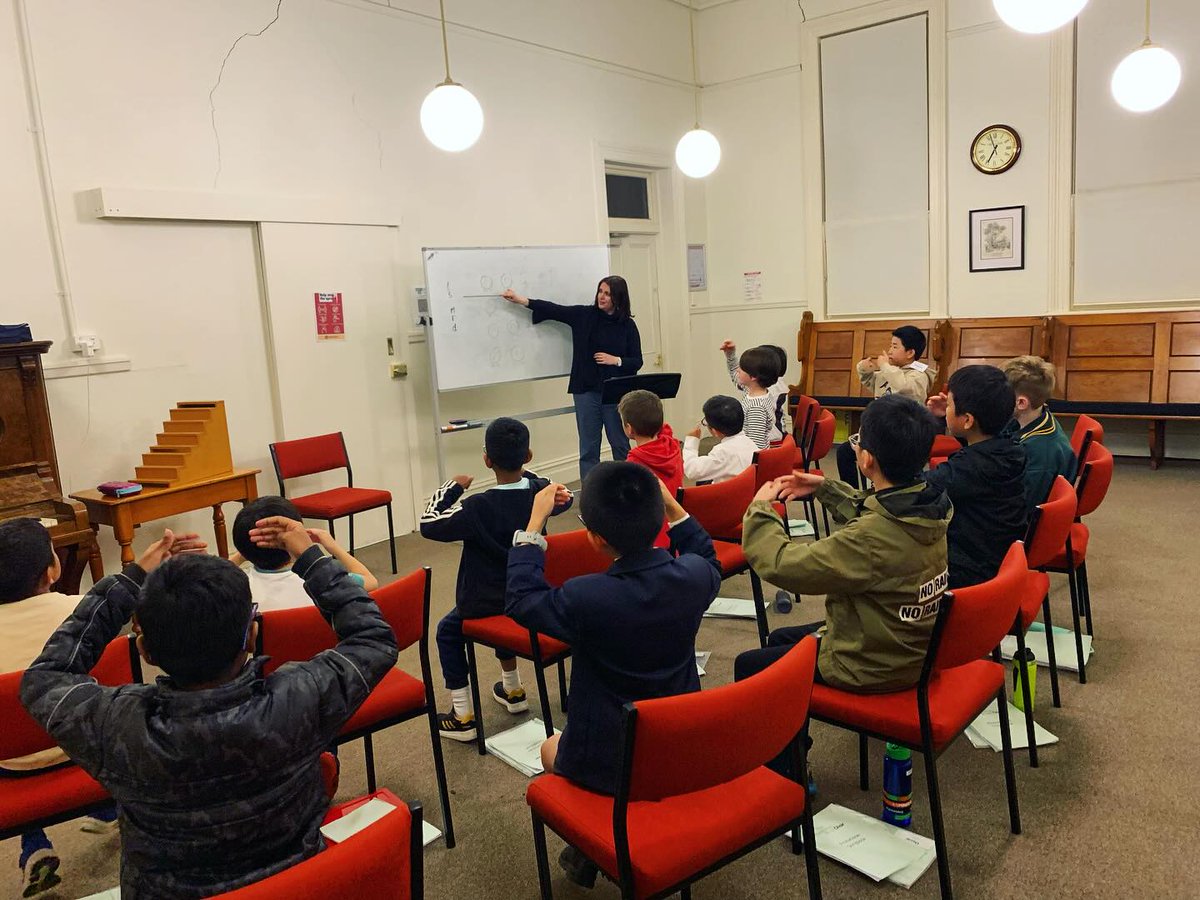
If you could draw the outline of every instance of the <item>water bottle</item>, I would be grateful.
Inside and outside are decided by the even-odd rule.
[[[1022,686],[1022,678],[1028,679],[1031,708],[1035,708],[1035,695],[1037,664],[1035,654],[1030,648],[1026,647],[1022,658],[1018,658],[1015,654],[1013,660],[1013,703],[1017,709],[1024,711],[1024,694]]]
[[[888,742],[885,749],[883,783],[883,807],[882,820],[897,827],[910,828],[912,820],[912,751],[905,747]]]

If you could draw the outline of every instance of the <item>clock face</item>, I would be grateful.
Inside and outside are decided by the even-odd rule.
[[[974,139],[971,146],[971,160],[976,169],[985,174],[997,174],[1007,171],[1016,163],[1021,151],[1021,140],[1015,130],[1006,125],[993,125],[982,130]]]

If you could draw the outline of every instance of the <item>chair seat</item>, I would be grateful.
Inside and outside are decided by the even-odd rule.
[[[363,488],[341,487],[290,499],[292,503],[303,516],[313,518],[333,519],[391,504],[392,496],[389,491]]]
[[[728,577],[739,573],[750,567],[741,544],[720,540],[714,540],[713,544],[716,555],[721,568],[723,577]]]
[[[763,835],[777,833],[802,815],[805,802],[805,788],[763,767],[716,787],[655,802],[643,801],[628,804],[628,833],[637,897],[650,896],[679,883],[701,869],[740,850]],[[552,829],[580,850],[612,877],[618,877],[613,827],[614,798],[588,790],[560,776],[548,774],[532,780],[526,795],[527,802]]]
[[[100,804],[110,799],[106,790],[80,767],[72,765],[38,775],[4,779],[0,799],[0,833],[26,823],[49,818],[59,814]]]
[[[1071,525],[1070,538],[1073,558],[1076,566],[1086,561],[1086,557],[1090,534],[1088,527],[1082,523],[1074,523]],[[1062,549],[1044,568],[1049,570],[1060,571],[1066,571],[1070,568],[1067,558],[1065,544]]]
[[[426,703],[425,683],[394,667],[381,681],[342,729],[342,733],[351,733],[424,707]]]
[[[533,659],[533,653],[529,630],[508,616],[492,616],[481,618],[464,620],[462,629],[465,637],[509,650],[526,658]],[[550,660],[570,652],[569,645],[540,633],[538,639],[542,662]]]
[[[855,694],[820,684],[814,685],[810,709],[812,716],[900,740],[918,747],[922,744],[916,689],[878,694]],[[1004,683],[1006,671],[1003,666],[990,660],[979,660],[941,673],[932,679],[929,688],[929,701],[934,749],[940,750],[957,736],[994,697]]]
[[[962,444],[958,439],[948,435],[936,435],[930,451],[930,458],[938,457],[944,460],[962,449]]]

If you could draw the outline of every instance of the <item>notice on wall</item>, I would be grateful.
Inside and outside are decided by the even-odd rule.
[[[704,244],[688,244],[687,251],[688,287],[690,292],[707,291],[706,253],[706,248]]]
[[[762,301],[762,271],[749,271],[743,273],[743,300],[750,302]]]
[[[342,296],[341,292],[331,293],[314,292],[316,320],[316,335],[318,340],[345,340],[345,327]]]

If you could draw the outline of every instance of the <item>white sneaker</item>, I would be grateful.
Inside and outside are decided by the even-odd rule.
[[[119,830],[119,820],[115,819],[108,821],[90,816],[85,816],[82,820],[80,827],[81,832],[102,835],[116,834]]]

